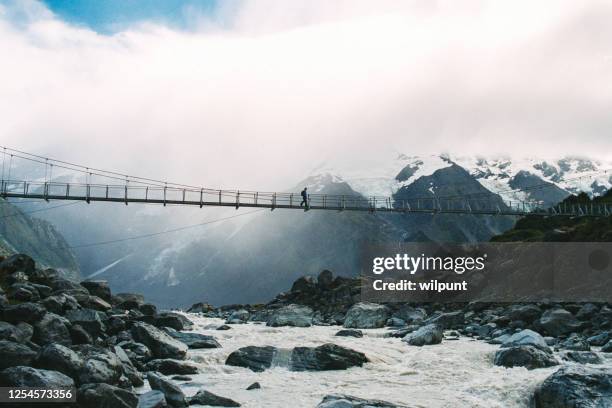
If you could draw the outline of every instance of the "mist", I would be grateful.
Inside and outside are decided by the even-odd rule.
[[[278,190],[292,186],[323,162],[357,166],[398,153],[502,154],[545,157],[580,155],[609,160],[612,98],[612,5],[606,2],[544,1],[540,2],[450,1],[367,2],[357,1],[254,1],[222,3],[214,15],[191,17],[189,27],[180,29],[144,22],[111,35],[101,35],[88,28],[65,23],[38,1],[0,2],[0,144],[105,169],[207,187]]]

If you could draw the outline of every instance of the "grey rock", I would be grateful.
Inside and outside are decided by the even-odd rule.
[[[464,313],[461,311],[457,311],[455,312],[441,313],[433,316],[425,320],[424,323],[425,325],[434,324],[444,330],[462,327],[465,321]]]
[[[139,396],[138,408],[164,408],[168,407],[164,394],[160,391],[156,390],[151,390],[151,391],[144,393]]]
[[[390,314],[389,310],[386,306],[367,302],[361,302],[352,306],[347,312],[343,326],[346,328],[357,328],[362,329],[375,328],[379,328],[384,326]]]
[[[0,320],[0,340],[7,340],[16,342],[20,343],[25,342],[30,340],[32,334],[28,331],[24,331],[23,326],[20,327],[20,324],[26,324],[22,323],[15,325]],[[32,329],[31,325],[29,329]]]
[[[259,382],[254,382],[245,389],[248,390],[252,390],[261,389],[261,386]]]
[[[92,336],[81,326],[78,324],[76,324],[71,326],[69,330],[71,339],[73,344],[77,345],[82,344],[92,344],[93,340]]]
[[[317,408],[408,408],[405,406],[379,400],[372,400],[364,399],[347,395],[326,395],[323,399],[317,406]]]
[[[73,378],[78,378],[79,375],[84,366],[84,361],[81,356],[69,348],[60,344],[53,343],[42,348],[36,360],[36,367],[45,369],[54,370],[62,373]]]
[[[592,336],[586,339],[590,346],[602,346],[612,339],[612,335],[611,332],[606,332],[596,335]]]
[[[153,372],[147,372],[147,378],[150,386],[153,390],[157,390],[163,393],[168,404],[177,408],[185,407],[188,405],[184,394],[178,386],[159,373]]]
[[[194,396],[189,399],[189,404],[192,405],[197,404],[206,406],[221,407],[240,407],[241,404],[231,399],[224,397],[219,396],[205,390],[199,390]]]
[[[608,341],[603,347],[602,345],[601,351],[607,353],[611,353],[612,351],[612,340]]]
[[[496,352],[494,360],[495,365],[507,367],[524,367],[531,370],[532,369],[548,367],[559,364],[551,352],[547,352],[539,348],[529,345],[523,345],[506,348],[502,348]]]
[[[66,324],[68,321],[62,317],[52,313],[46,313],[42,319],[34,324],[34,331],[32,340],[39,345],[45,345],[53,343],[56,343],[67,346],[71,345],[72,341],[69,330]]]
[[[343,329],[336,332],[335,336],[348,337],[362,338],[364,333],[360,330],[352,329]]]
[[[273,359],[276,352],[276,348],[271,346],[246,346],[248,347],[243,347],[231,353],[227,358],[225,364],[233,366],[245,367],[257,372],[261,372],[270,367]]]
[[[582,364],[602,364],[603,360],[595,353],[590,351],[567,351],[562,354],[562,359],[566,361],[571,361],[576,362]]]
[[[535,391],[534,398],[536,408],[602,408],[612,406],[612,371],[608,368],[599,368],[583,366],[565,366],[548,377]]]
[[[111,299],[111,304],[119,309],[128,310],[134,309],[138,309],[140,305],[144,304],[144,298],[142,295],[129,293],[121,293],[114,295]]]
[[[302,327],[308,327],[312,325],[313,321],[313,311],[310,307],[293,304],[290,304],[274,311],[272,313],[266,325],[273,327],[287,326]]]
[[[157,314],[157,307],[153,304],[149,303],[145,303],[141,305],[140,305],[138,309],[143,315],[148,316],[153,316]]]
[[[508,311],[508,316],[511,320],[516,321],[522,321],[527,323],[531,323],[542,315],[542,310],[538,306],[530,304],[525,305],[512,305]]]
[[[2,311],[3,319],[4,320],[10,323],[16,323],[20,322],[33,323],[40,320],[47,312],[43,306],[37,303],[26,302],[19,304],[6,306]]]
[[[537,322],[537,326],[541,328],[543,332],[552,336],[556,337],[574,332],[580,329],[581,323],[567,310],[558,308],[545,311]]]
[[[11,341],[5,340],[0,340],[0,369],[17,366],[27,366],[31,365],[37,353],[28,346]]]
[[[91,309],[81,309],[77,310],[70,310],[66,312],[65,317],[73,324],[78,324],[90,334],[94,338],[98,337],[101,333],[105,331],[105,326],[102,320],[102,315],[99,311]]]
[[[118,384],[123,374],[123,369],[121,361],[116,354],[104,348],[88,345],[82,345],[78,346],[74,346],[83,357],[84,361],[84,365],[78,377],[78,383],[82,384],[93,383],[104,383],[114,385]]]
[[[137,367],[141,367],[147,362],[153,358],[152,354],[149,348],[145,345],[141,343],[136,342],[129,340],[131,341],[122,341],[117,344],[126,352],[132,363],[136,365]]]
[[[418,346],[438,344],[442,342],[443,336],[443,332],[441,328],[435,324],[431,324],[424,326],[413,332],[408,334],[402,338],[402,341],[414,346]]]
[[[81,286],[85,287],[91,295],[99,297],[107,302],[111,302],[111,291],[107,281],[103,280],[95,280],[91,281],[90,280],[81,282]]]
[[[163,330],[169,335],[175,339],[180,341],[185,344],[191,349],[221,348],[221,344],[212,336],[193,332],[180,332],[166,326]]]
[[[290,370],[295,371],[315,371],[342,370],[356,366],[360,367],[369,361],[364,354],[348,348],[329,343],[316,347],[298,347],[294,348],[291,354]]]
[[[0,386],[11,387],[30,387],[54,389],[61,388],[70,388],[74,387],[74,381],[69,377],[57,371],[40,369],[24,366],[16,366],[0,371]]]
[[[507,340],[502,343],[501,347],[504,348],[510,347],[530,345],[543,350],[544,351],[548,351],[550,350],[544,338],[538,333],[529,329],[525,329],[521,331],[512,335]]]
[[[119,346],[114,346],[113,349],[114,354],[118,357],[122,365],[123,374],[130,382],[132,386],[138,387],[144,384],[143,378],[134,365],[127,354],[124,349]]]
[[[23,272],[27,274],[35,272],[35,263],[33,259],[27,255],[23,254],[14,254],[0,262],[0,271],[1,271],[7,274],[12,274],[19,271]]]
[[[100,383],[95,384],[85,384],[78,389],[77,396],[77,402],[80,407],[95,408],[137,408],[139,399],[135,393],[112,385]]]
[[[145,364],[144,369],[146,371],[154,371],[159,372],[165,375],[178,374],[196,374],[198,370],[197,366],[191,363],[179,360],[171,359],[156,359],[152,360]]]
[[[154,357],[159,358],[167,358],[184,359],[186,355],[188,347],[183,343],[169,336],[169,335],[153,326],[142,322],[135,322],[131,330],[132,335],[135,340],[147,346],[151,351]]]
[[[583,337],[579,335],[574,334],[567,338],[563,342],[559,343],[559,347],[567,350],[580,351],[590,351],[590,346],[587,340]]]
[[[154,325],[158,327],[170,327],[178,331],[190,329],[194,325],[188,318],[183,315],[179,313],[171,312],[164,312],[159,314],[155,318]]]
[[[233,311],[230,315],[226,320],[226,324],[236,324],[245,323],[249,320],[250,314],[247,310],[243,309],[239,309],[241,310]]]

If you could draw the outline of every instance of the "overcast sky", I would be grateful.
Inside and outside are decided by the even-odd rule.
[[[0,1],[0,143],[94,166],[213,187],[271,190],[291,186],[323,161],[367,165],[369,157],[392,157],[397,152],[537,156],[583,155],[612,160],[612,4],[608,1],[514,1],[430,0],[414,1],[304,0],[200,2],[192,0],[180,2],[174,12],[134,7],[129,10],[92,11],[80,2]]]

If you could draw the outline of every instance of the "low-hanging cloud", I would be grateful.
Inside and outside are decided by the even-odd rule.
[[[215,16],[202,16],[186,31],[153,24],[139,24],[113,35],[104,35],[64,22],[39,3],[24,0],[0,7],[0,141],[5,144],[91,165],[211,187],[275,189],[291,186],[322,161],[364,165],[372,156],[389,157],[389,152],[426,153],[541,155],[586,155],[609,159],[612,118],[612,6],[608,2],[542,1],[410,1],[406,2],[312,1],[261,1],[224,3]]]

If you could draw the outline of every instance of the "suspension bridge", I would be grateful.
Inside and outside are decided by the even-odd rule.
[[[60,200],[91,203],[96,202],[121,203],[127,205],[133,203],[146,203],[164,205],[177,205],[206,207],[265,208],[272,210],[280,209],[309,211],[313,210],[381,212],[415,214],[466,214],[500,216],[609,216],[612,212],[612,204],[562,204],[546,208],[538,201],[505,201],[500,198],[465,196],[440,197],[436,196],[402,199],[390,197],[366,197],[355,195],[309,194],[305,204],[299,193],[230,190],[204,188],[127,175],[115,172],[97,169],[40,156],[17,150],[3,147],[2,176],[0,180],[0,197],[7,198],[53,201]],[[14,177],[17,159],[38,166],[42,177],[31,179]],[[84,181],[60,181],[67,178],[75,179],[75,173],[83,177]],[[26,172],[33,173],[31,165]],[[531,191],[539,186],[530,186]],[[44,176],[41,170],[44,165]]]

